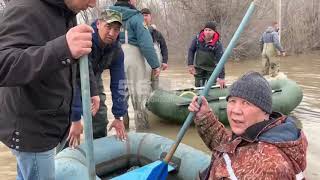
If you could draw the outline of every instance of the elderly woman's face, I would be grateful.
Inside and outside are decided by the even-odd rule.
[[[228,119],[231,129],[236,135],[240,135],[244,133],[247,128],[257,123],[265,120],[268,116],[265,112],[258,107],[244,99],[237,97],[229,97],[227,105],[227,113]]]

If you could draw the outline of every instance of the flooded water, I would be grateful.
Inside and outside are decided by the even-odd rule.
[[[307,169],[305,173],[307,178],[315,180],[320,179],[320,164],[318,163],[320,160],[320,143],[318,139],[320,136],[320,102],[318,101],[320,98],[320,76],[318,72],[320,68],[320,52],[316,52],[308,55],[281,57],[281,70],[291,79],[297,82],[302,87],[304,95],[303,99],[300,105],[293,111],[291,115],[297,118],[302,123],[303,129],[307,137],[309,142],[307,158]],[[163,89],[174,89],[185,88],[193,86],[193,76],[187,73],[187,70],[183,59],[180,63],[173,63],[169,62],[169,70],[162,73],[160,79],[160,84]],[[231,61],[226,64],[226,77],[227,83],[231,83],[246,71],[253,70],[259,71],[261,63],[260,59],[254,60],[247,60],[239,62],[235,62]],[[16,167],[15,160],[8,149],[2,144],[0,144],[0,179],[12,180],[15,179],[15,171]],[[175,139],[178,132],[181,126],[179,125],[166,124],[161,122],[158,117],[157,117],[151,113],[149,117],[151,128],[147,132],[155,133],[172,139]],[[182,142],[208,153],[210,152],[199,137],[194,127],[190,127]],[[107,92],[110,96],[108,79],[109,81],[108,73],[105,73],[105,86]],[[111,103],[110,98],[106,101],[109,108],[108,113],[109,119],[113,119],[111,112]],[[129,110],[130,117],[133,117],[133,111],[131,106]],[[130,130],[134,132],[134,126],[131,120]],[[114,132],[109,133],[113,134]]]

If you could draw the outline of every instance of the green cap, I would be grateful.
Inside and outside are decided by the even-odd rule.
[[[114,22],[119,22],[122,26],[122,14],[119,12],[114,10],[108,9],[104,10],[101,13],[100,19],[106,21],[108,24]]]

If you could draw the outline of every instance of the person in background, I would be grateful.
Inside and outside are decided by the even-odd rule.
[[[78,122],[70,122],[71,106],[76,83],[77,65],[81,56],[89,54],[92,46],[91,39],[93,29],[87,25],[76,25],[75,15],[80,11],[95,6],[96,0],[87,0],[83,1],[73,0],[12,0],[7,3],[3,15],[0,19],[0,121],[0,139],[12,152],[16,158],[17,164],[17,180],[32,180],[36,179],[55,180],[55,148],[66,136],[75,137],[81,133]],[[96,104],[97,100],[92,102]]]
[[[212,179],[279,179],[283,180],[300,179],[304,179],[303,173],[306,168],[307,139],[302,130],[297,127],[293,118],[284,115],[278,112],[272,112],[272,91],[270,86],[266,79],[257,72],[248,72],[231,85],[227,98],[227,116],[231,130],[226,129],[209,107],[207,101],[203,96],[201,106],[197,102],[197,96],[193,99],[188,109],[196,114],[194,121],[200,136],[207,146],[212,152],[212,159],[208,169],[200,174],[200,178],[205,180]]]
[[[165,71],[168,67],[168,51],[165,39],[159,30],[157,30],[155,25],[151,23],[152,21],[152,15],[150,9],[146,8],[144,8],[140,11],[143,15],[144,19],[144,23],[147,25],[152,37],[155,49],[159,60],[161,65],[161,70]],[[151,77],[151,85],[153,90],[158,89],[159,89],[159,77]]]
[[[278,25],[274,23],[273,26],[269,26],[266,30],[262,35],[260,39],[260,46],[262,53],[262,72],[261,70],[262,75],[269,75],[273,77],[277,76],[280,71],[280,65],[279,58],[275,56],[277,56],[277,50],[280,51],[281,55],[284,56],[286,55],[284,50],[280,43],[278,31],[279,30]]]
[[[274,31],[279,33],[280,28],[278,22],[276,22],[276,21],[272,23],[272,28],[273,26]]]
[[[151,92],[151,80],[150,82],[151,72],[156,78],[160,73],[160,65],[153,44],[152,38],[148,29],[144,24],[143,19],[141,12],[136,9],[136,0],[117,0],[114,6],[112,6],[109,8],[118,11],[123,14],[123,27],[120,33],[120,40],[124,52],[125,64],[125,69],[127,81],[129,92],[133,106],[134,112],[135,127],[138,131],[149,128],[148,116],[147,111],[145,105],[149,96]]]
[[[194,37],[189,48],[188,55],[188,69],[190,74],[194,75],[195,81],[195,86],[197,87],[204,86],[210,77],[215,68],[219,62],[223,54],[223,47],[220,41],[220,35],[216,29],[216,22],[212,21],[208,21],[205,25],[203,29]],[[216,80],[217,84],[219,84],[221,88],[225,88],[225,69],[223,68]]]
[[[99,17],[92,25],[94,32],[92,35],[92,50],[88,57],[90,65],[90,79],[94,80],[97,86],[100,99],[100,106],[92,121],[93,127],[93,138],[95,139],[107,136],[106,130],[108,122],[107,111],[107,107],[105,103],[106,96],[103,83],[102,74],[105,69],[109,69],[111,80],[110,86],[113,106],[112,107],[112,112],[114,116],[114,119],[109,129],[115,128],[117,137],[122,140],[126,140],[126,134],[123,121],[123,117],[127,112],[127,103],[124,94],[120,92],[125,90],[122,84],[125,83],[124,60],[124,56],[119,39],[119,35],[122,24],[122,16],[120,12],[111,9],[107,9],[102,11]],[[72,110],[71,120],[78,121],[81,119],[82,107],[81,101],[80,88],[77,88]],[[79,144],[75,144],[72,146],[76,146]],[[78,87],[80,87],[79,83]]]

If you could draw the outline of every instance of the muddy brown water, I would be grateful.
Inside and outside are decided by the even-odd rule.
[[[320,52],[314,52],[307,55],[291,56],[281,58],[281,70],[291,79],[297,82],[302,87],[304,96],[302,102],[291,114],[301,122],[309,143],[307,155],[307,168],[305,174],[308,180],[309,179],[315,180],[320,179],[320,144],[319,140],[320,134],[320,77],[319,73],[320,65]],[[160,79],[160,86],[169,89],[187,88],[193,85],[193,78],[187,71],[184,61],[183,60],[178,63],[169,63],[169,70],[162,73]],[[249,70],[254,70],[259,71],[261,63],[260,59],[253,60],[245,60],[238,62],[231,61],[226,64],[226,79],[228,84],[237,79],[240,75]],[[11,180],[15,179],[16,172],[16,163],[14,158],[7,147],[0,143],[0,180]],[[151,127],[147,132],[158,134],[173,139],[175,139],[178,132],[181,126],[172,124],[166,124],[160,121],[160,119],[151,113],[150,114],[149,118]],[[199,137],[194,127],[190,127],[182,142],[208,153],[211,153]],[[104,77],[107,94],[110,95],[109,88],[109,74],[107,71]],[[108,115],[109,119],[112,119],[110,98],[108,98],[107,102],[108,108]],[[134,131],[134,126],[132,120],[130,126],[130,131]],[[131,106],[129,110],[130,117],[133,117],[133,111]],[[114,132],[109,133],[114,135]]]

